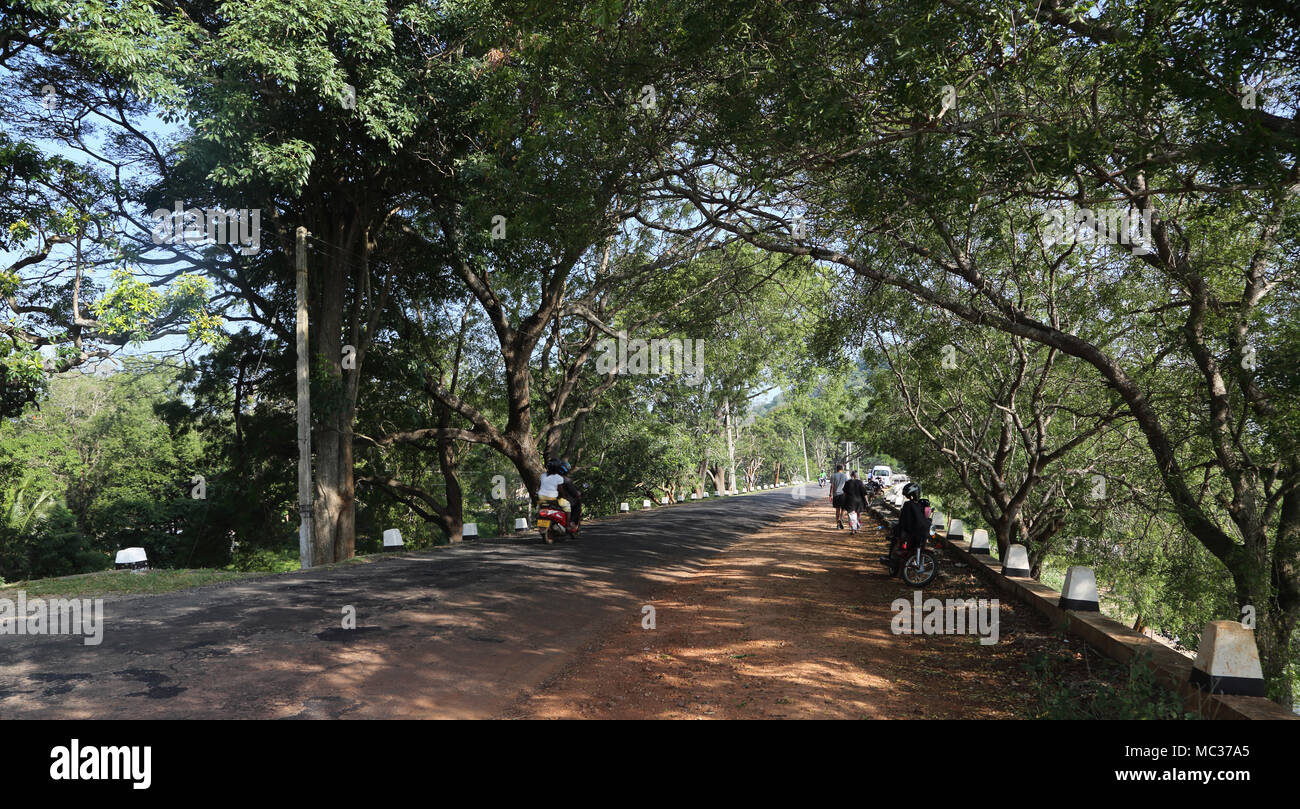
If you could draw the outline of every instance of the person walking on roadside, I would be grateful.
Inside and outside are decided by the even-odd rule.
[[[842,499],[844,487],[849,478],[843,471],[843,465],[837,465],[835,473],[831,476],[830,487],[832,505],[834,506],[837,529],[843,529],[843,512]]]
[[[842,497],[842,503],[849,520],[850,534],[855,535],[860,531],[860,525],[859,514],[866,509],[867,492],[865,485],[859,478],[858,471],[854,470],[844,485]]]

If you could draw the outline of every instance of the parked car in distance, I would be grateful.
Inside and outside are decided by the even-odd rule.
[[[883,465],[877,465],[871,470],[870,475],[881,482],[883,486],[890,487],[894,482],[891,467]]]

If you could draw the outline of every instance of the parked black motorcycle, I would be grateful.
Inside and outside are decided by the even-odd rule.
[[[937,575],[939,567],[937,554],[926,548],[927,544],[938,544],[941,527],[932,525],[930,529],[930,542],[922,541],[918,543],[899,535],[897,519],[881,526],[890,540],[890,552],[879,560],[887,567],[891,576],[901,577],[909,586],[922,588],[931,583]]]

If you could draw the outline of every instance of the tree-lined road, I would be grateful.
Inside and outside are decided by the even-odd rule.
[[[547,547],[533,537],[487,540],[164,595],[107,600],[103,644],[87,647],[80,636],[0,636],[0,718],[470,718],[494,716],[545,681],[607,629],[641,625],[642,610],[658,590],[691,574],[719,551],[807,502],[781,490],[674,505],[589,525],[580,540]],[[356,629],[342,629],[344,607],[356,608]],[[825,491],[810,485],[807,495],[819,498]]]

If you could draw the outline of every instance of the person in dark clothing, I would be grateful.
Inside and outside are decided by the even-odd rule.
[[[869,500],[879,497],[884,492],[884,487],[880,480],[870,475],[864,484],[867,491]]]
[[[860,523],[859,514],[866,509],[866,499],[867,493],[864,483],[860,480],[858,471],[854,470],[849,480],[845,482],[842,498],[843,509],[848,513],[850,528],[850,534],[857,534],[860,529]]]
[[[930,518],[924,502],[920,500],[920,485],[910,481],[903,489],[903,494],[906,500],[901,509],[897,531],[891,539],[890,554],[880,559],[884,562],[889,563],[899,540],[904,539],[920,544],[929,538]]]
[[[560,496],[568,500],[571,507],[571,523],[570,531],[574,536],[580,532],[582,521],[582,495],[580,490],[566,473],[564,482],[559,488]]]

